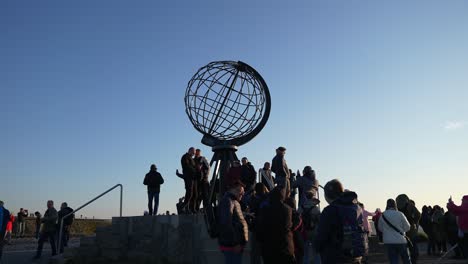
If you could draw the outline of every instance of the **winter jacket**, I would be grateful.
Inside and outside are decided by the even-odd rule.
[[[0,214],[1,218],[0,225],[0,236],[3,238],[6,231],[6,226],[7,228],[8,223],[10,220],[10,213],[6,208],[2,207],[0,207]]]
[[[22,211],[24,212],[18,212],[17,217],[17,222],[20,223],[24,222],[24,218],[26,218],[28,216],[26,212]]]
[[[383,216],[393,225],[399,230],[404,233],[410,230],[410,225],[407,219],[404,214],[396,210],[392,209],[388,209],[383,213],[378,222],[378,228],[383,234],[383,244],[406,244],[407,242],[404,236],[400,234],[400,233],[396,231],[389,225],[386,222],[383,218]]]
[[[290,174],[289,169],[283,155],[279,154],[277,154],[272,160],[272,165],[271,169],[275,174],[276,177],[284,177],[289,179],[290,178]]]
[[[242,165],[241,168],[241,179],[242,183],[246,186],[245,189],[247,191],[252,190],[256,182],[256,172],[253,166],[249,161],[246,165]]]
[[[41,220],[44,225],[43,228],[43,232],[46,233],[56,232],[56,227],[58,216],[58,214],[55,208],[52,207],[52,208],[47,209],[42,219]]]
[[[246,244],[248,240],[248,227],[241,210],[241,207],[235,196],[229,192],[226,192],[220,202],[218,209],[218,220],[219,232],[218,243],[222,251],[228,251],[234,247],[238,245],[242,246]]]
[[[61,221],[63,217],[73,212],[73,209],[69,207],[62,208],[64,209],[59,210],[58,215],[58,219],[57,223],[58,227],[60,227]],[[70,216],[66,217],[63,224],[64,227],[72,225],[75,216],[74,215],[74,214]]]
[[[209,172],[210,170],[210,166],[207,159],[203,156],[197,156],[199,157],[195,157],[194,159],[196,166],[197,173],[196,174],[196,179],[199,180],[203,179],[204,181],[208,181]]]
[[[338,207],[347,207],[355,210],[355,216],[363,233],[365,232],[362,222],[362,209],[357,204],[357,195],[353,192],[345,192],[336,200],[332,202],[329,206],[325,207],[320,216],[315,243],[316,250],[320,253],[323,264],[340,263],[346,258],[343,253],[342,243],[343,241],[343,228]]]
[[[181,164],[183,172],[184,177],[188,180],[194,180],[197,172],[196,168],[196,164],[194,160],[189,153],[185,153],[182,157],[181,160]]]
[[[468,195],[464,195],[462,200],[462,204],[459,206],[455,205],[452,201],[447,204],[447,207],[449,211],[458,217],[458,225],[460,229],[466,233],[468,233]]]
[[[258,224],[257,227],[257,239],[261,242],[263,254],[268,259],[275,259],[279,260],[290,259],[294,259],[294,250],[295,252],[293,238],[292,208],[280,201],[275,201],[273,202],[269,201],[261,205]]]
[[[413,205],[411,204],[408,196],[404,194],[402,194],[397,196],[395,200],[397,204],[398,210],[404,214],[410,224],[410,229],[407,233],[407,236],[412,239],[417,236],[419,222],[421,218],[421,214],[419,210]]]
[[[319,183],[317,180],[307,176],[303,176],[301,177],[297,177],[295,182],[292,184],[292,188],[299,188],[301,196],[299,198],[301,204],[307,200],[306,195],[307,192],[311,192],[314,194],[314,198],[317,198],[317,194],[319,185]]]
[[[160,185],[164,183],[164,180],[159,172],[155,171],[149,171],[145,176],[143,184],[146,185],[147,185],[148,192],[160,192]]]

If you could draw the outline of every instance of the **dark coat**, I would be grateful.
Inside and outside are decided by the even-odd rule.
[[[43,218],[41,220],[44,225],[43,228],[43,232],[46,233],[51,233],[56,231],[56,227],[58,216],[58,214],[55,208],[52,207],[52,208],[46,210],[46,211]]]
[[[2,225],[0,227],[0,236],[3,240],[3,238],[5,234],[7,225],[10,220],[10,212],[5,208],[3,208],[3,218]]]
[[[264,261],[266,264],[271,263],[293,263],[294,259],[294,246],[292,228],[293,228],[292,217],[292,208],[280,201],[269,201],[266,205],[262,205],[260,209],[258,222],[256,227],[258,240],[261,242]]]
[[[218,219],[219,233],[218,242],[221,247],[233,247],[239,245],[245,245],[248,240],[248,227],[246,222],[243,216],[240,205],[233,194],[226,192],[220,202],[218,209]]]
[[[24,212],[18,212],[17,217],[17,222],[20,223],[24,222],[24,220],[28,215],[27,213],[23,211]]]
[[[341,220],[337,206],[347,206],[355,208],[356,212],[356,217],[362,217],[362,212],[360,208],[356,203],[357,197],[356,193],[352,192],[345,192],[341,197],[331,203],[329,206],[325,207],[320,216],[315,243],[316,250],[320,253],[323,264],[341,263],[348,258],[344,256],[342,248],[343,234],[343,229]],[[363,225],[361,229],[364,229]]]
[[[279,154],[277,154],[272,160],[272,164],[271,169],[275,174],[276,177],[284,177],[289,178],[290,176],[289,168],[288,167],[283,155]]]
[[[197,175],[196,164],[194,160],[189,153],[185,153],[182,157],[181,160],[181,164],[183,172],[184,178],[188,180],[192,180],[195,179],[196,173]]]
[[[160,185],[164,183],[164,180],[159,172],[155,171],[149,171],[145,176],[145,178],[143,184],[146,185],[147,185],[148,191],[149,192],[160,192]]]
[[[58,215],[58,223],[57,221],[58,227],[60,227],[61,221],[63,217],[73,212],[73,209],[69,207],[65,207],[65,208],[59,210]],[[68,226],[72,225],[75,216],[74,215],[74,214],[70,216],[66,218],[65,218],[63,226],[65,227]]]
[[[257,174],[253,165],[249,162],[245,165],[242,165],[241,168],[242,172],[241,173],[241,180],[244,185],[246,185],[246,190],[252,190],[256,182],[256,176]]]

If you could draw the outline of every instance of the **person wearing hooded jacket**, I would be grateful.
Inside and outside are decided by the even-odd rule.
[[[278,263],[287,264],[296,264],[295,251],[293,239],[293,229],[292,208],[284,203],[286,196],[286,189],[282,186],[276,186],[269,194],[269,198],[260,207],[257,231],[258,238],[262,246],[262,252],[263,262],[266,264],[274,264]]]
[[[396,202],[392,199],[388,199],[387,204],[386,211],[382,214],[381,218],[378,223],[378,229],[382,232],[383,236],[383,242],[387,248],[388,256],[389,260],[391,264],[398,264],[400,256],[402,259],[404,264],[411,264],[411,261],[408,248],[406,239],[404,233],[410,230],[410,224],[407,219],[403,213],[398,211],[396,207]],[[391,225],[393,225],[397,230],[393,229]]]
[[[460,231],[460,235],[464,235],[463,236],[460,240],[460,244],[462,252],[465,258],[468,258],[468,195],[464,195],[462,199],[462,204],[459,206],[455,205],[450,196],[450,198],[448,203],[447,206],[448,211],[452,213],[456,216],[458,217],[458,226]]]
[[[329,205],[323,209],[320,218],[314,245],[316,250],[321,255],[321,263],[325,264],[348,263],[361,263],[362,259],[367,253],[368,248],[363,223],[362,209],[357,205],[357,195],[355,192],[345,191],[340,181],[336,179],[330,181],[324,186],[325,198]],[[353,220],[361,233],[361,244],[362,256],[346,256],[343,247],[344,238],[342,216],[345,212],[349,216],[352,212]]]

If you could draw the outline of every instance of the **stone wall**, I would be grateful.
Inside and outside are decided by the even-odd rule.
[[[111,227],[98,228],[94,238],[82,238],[81,247],[68,255],[73,256],[73,263],[223,263],[223,258],[218,249],[217,240],[209,237],[206,231],[203,215],[184,215],[180,216],[146,216],[113,218]],[[245,256],[245,263],[248,263],[248,245]]]

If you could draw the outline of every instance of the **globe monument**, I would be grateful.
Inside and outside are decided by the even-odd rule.
[[[238,147],[252,140],[265,126],[269,117],[271,106],[271,99],[268,87],[261,75],[252,67],[242,61],[214,61],[200,68],[189,81],[184,98],[185,102],[186,113],[195,129],[203,135],[201,142],[206,145],[211,147],[214,153],[210,164],[213,170],[210,186],[209,204],[205,211],[205,215],[208,231],[212,235],[215,218],[215,213],[218,199],[214,199],[216,192],[221,193],[224,188],[224,176],[228,171],[234,161],[238,161],[236,154]]]

